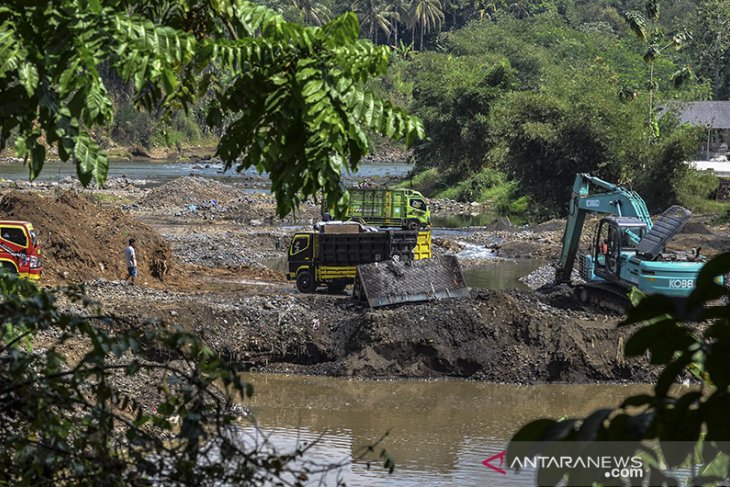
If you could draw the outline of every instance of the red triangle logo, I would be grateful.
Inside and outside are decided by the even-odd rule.
[[[482,462],[483,465],[503,475],[506,475],[507,471],[500,467],[505,463],[506,450],[501,452],[488,458]],[[498,459],[499,461],[498,466],[493,465],[492,462]]]

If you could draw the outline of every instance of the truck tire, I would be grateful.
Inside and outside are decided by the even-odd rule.
[[[296,282],[297,288],[300,292],[305,293],[310,293],[314,292],[317,286],[311,271],[302,271],[297,275]]]
[[[420,223],[418,220],[412,219],[407,222],[407,229],[413,231],[419,230],[420,228]]]
[[[0,269],[5,272],[12,274],[17,274],[18,272],[16,267],[9,262],[4,261],[0,263],[1,264]]]

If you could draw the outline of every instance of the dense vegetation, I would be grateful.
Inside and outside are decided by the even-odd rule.
[[[397,59],[391,71],[391,78],[409,83],[392,83],[410,103],[411,111],[423,119],[429,138],[416,148],[415,159],[417,175],[410,184],[431,194],[466,200],[493,201],[496,211],[540,219],[562,215],[575,172],[589,172],[636,189],[655,212],[677,202],[701,211],[718,209],[708,198],[717,187],[717,180],[689,170],[683,162],[694,158],[700,143],[700,130],[676,124],[676,119],[663,108],[673,100],[697,100],[723,94],[725,81],[721,63],[711,70],[708,52],[724,52],[726,47],[704,36],[704,41],[686,32],[693,27],[705,32],[700,16],[707,16],[713,2],[647,4],[616,3],[594,12],[597,22],[588,21],[585,5],[550,9],[539,15],[511,16],[473,22],[460,29],[438,35],[437,50],[409,54],[408,59]],[[724,22],[730,3],[716,2],[714,22]],[[665,5],[672,9],[667,14],[653,8]]]
[[[688,171],[682,161],[695,156],[699,132],[678,126],[659,110],[670,100],[725,99],[730,93],[730,77],[724,62],[730,43],[724,34],[730,18],[730,0],[641,1],[627,0],[578,1],[574,0],[355,0],[263,0],[258,2],[280,13],[287,20],[320,27],[345,12],[355,11],[360,25],[360,36],[393,47],[390,72],[383,81],[371,81],[369,87],[384,98],[405,106],[424,121],[428,138],[418,145],[414,156],[418,175],[410,184],[433,196],[444,196],[466,201],[491,201],[498,212],[541,219],[562,214],[573,173],[586,170],[637,189],[656,211],[675,201],[700,211],[721,209],[707,201],[718,181]],[[138,86],[117,72],[109,60],[98,67],[114,115],[91,134],[102,150],[121,145],[145,152],[154,147],[215,146],[233,120],[225,117],[210,125],[209,110],[223,101],[203,89],[185,110],[169,111],[159,104],[148,104],[140,112]],[[193,16],[197,2],[189,2],[188,12],[176,11],[175,2],[123,2],[133,12],[174,26]]]

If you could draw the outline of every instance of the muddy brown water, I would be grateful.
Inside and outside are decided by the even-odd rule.
[[[508,439],[526,422],[543,417],[584,416],[601,407],[616,406],[628,395],[650,392],[649,385],[504,385],[455,380],[441,381],[370,381],[335,378],[257,374],[247,374],[246,379],[254,385],[255,395],[246,401],[262,429],[279,452],[290,450],[299,442],[319,441],[307,458],[324,463],[354,460],[361,448],[389,431],[380,446],[386,448],[396,462],[396,470],[391,476],[374,461],[369,471],[365,460],[356,461],[338,473],[350,485],[372,486],[377,485],[422,486],[461,485],[513,486],[534,484],[534,472],[501,476],[482,465],[483,460],[505,449]],[[325,485],[334,484],[337,477],[333,472],[325,478]]]
[[[520,281],[519,278],[526,276],[546,263],[545,261],[537,259],[516,259],[514,260],[505,260],[486,263],[478,266],[462,268],[462,272],[467,286],[476,289],[514,289],[529,290],[528,286]]]

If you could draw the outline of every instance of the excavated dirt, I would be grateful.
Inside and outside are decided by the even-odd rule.
[[[98,281],[89,286],[92,298],[103,299],[105,309],[131,325],[139,325],[148,315],[139,313],[140,309],[148,310],[156,319],[176,323],[205,337],[209,344],[226,358],[240,360],[255,370],[378,378],[407,377],[419,378],[451,376],[508,383],[626,381],[644,382],[653,380],[656,372],[642,361],[625,360],[622,354],[623,343],[632,330],[616,328],[616,318],[553,306],[560,298],[516,291],[475,291],[470,298],[373,310],[354,304],[347,296],[301,295],[286,291],[286,286],[268,286],[267,290],[251,296],[241,289],[224,292],[192,295],[138,288],[131,291],[119,283]]]
[[[123,254],[130,238],[135,238],[137,242],[140,280],[163,280],[172,267],[172,252],[169,246],[155,230],[125,214],[121,210],[101,206],[74,191],[63,191],[48,195],[16,191],[11,191],[4,194],[0,203],[0,219],[23,220],[32,222],[43,245],[44,283],[52,284],[64,280],[78,281],[100,277],[111,279],[125,278],[127,272],[123,259]]]
[[[179,218],[232,221],[253,226],[306,223],[310,224],[320,218],[320,211],[318,206],[311,202],[304,202],[295,213],[282,220],[276,216],[276,201],[271,194],[245,192],[245,187],[238,183],[232,184],[223,183],[206,178],[191,176],[178,178],[146,192],[132,208],[138,214],[152,213],[156,215],[165,215]]]

